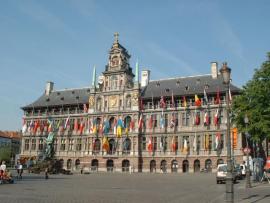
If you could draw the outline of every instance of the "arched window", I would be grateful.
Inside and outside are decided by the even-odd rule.
[[[168,172],[167,171],[167,164],[166,160],[162,160],[160,166],[161,171],[164,173]]]
[[[185,173],[189,172],[189,164],[188,160],[184,160],[182,165],[183,171],[183,173]]]
[[[118,84],[118,80],[117,76],[113,75],[112,77],[111,75],[111,86],[112,90],[117,89]]]
[[[114,167],[114,163],[113,160],[107,160],[107,161],[106,165],[107,169],[108,172],[112,172]]]
[[[200,162],[197,158],[194,162],[194,172],[200,172]]]
[[[130,116],[126,116],[124,120],[125,129],[126,128],[128,128],[129,130],[130,126],[131,118]]]
[[[128,159],[127,161],[126,159],[122,161],[122,172],[128,172],[130,167],[130,163]]]
[[[115,117],[111,117],[109,120],[110,130],[110,132],[113,132],[113,129],[116,124],[116,120]]]
[[[177,173],[178,169],[178,164],[177,160],[172,160],[171,165],[171,171]]]
[[[205,167],[206,171],[211,172],[212,170],[212,163],[211,159],[207,159],[205,162]]]
[[[108,154],[114,154],[116,150],[116,144],[114,139],[110,139],[109,142],[109,150]]]
[[[91,162],[91,170],[94,171],[98,171],[99,163],[97,159],[93,159]]]
[[[151,160],[150,163],[150,170],[151,174],[152,172],[156,172],[156,161],[155,160]]]
[[[99,139],[95,139],[93,146],[93,152],[94,154],[99,153],[101,145],[101,144]]]
[[[75,164],[76,169],[79,169],[80,165],[80,160],[78,159],[76,159]]]
[[[98,97],[100,98],[97,98],[97,106],[96,107],[97,111],[101,111],[102,109],[102,98]]]
[[[126,138],[123,142],[123,152],[121,153],[126,154],[130,154],[131,146],[131,142],[130,138]]]
[[[73,160],[69,159],[67,161],[67,169],[71,169],[72,165],[72,161]]]

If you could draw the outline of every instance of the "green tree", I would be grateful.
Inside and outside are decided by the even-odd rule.
[[[5,146],[0,146],[0,161],[2,160],[6,160],[4,161],[9,162],[11,157],[11,149],[9,145]]]
[[[255,72],[253,77],[243,88],[240,95],[235,98],[233,102],[232,108],[233,116],[233,121],[238,128],[240,132],[246,132],[246,127],[244,121],[245,115],[247,115],[249,122],[247,126],[247,131],[251,136],[251,140],[256,142],[259,146],[259,150],[260,156],[265,158],[265,153],[263,150],[262,143],[266,138],[270,139],[270,52],[266,55],[268,56],[267,60],[263,63],[259,69],[255,69]]]

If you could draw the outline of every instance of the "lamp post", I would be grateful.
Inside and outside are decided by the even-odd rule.
[[[231,69],[228,67],[226,62],[224,62],[220,70],[223,80],[223,84],[225,85],[226,95],[226,106],[227,126],[226,132],[227,144],[227,166],[226,185],[226,202],[234,202],[234,198],[233,179],[233,167],[232,162],[231,143],[230,123],[229,95],[229,90]]]
[[[249,150],[248,137],[249,135],[247,130],[247,126],[249,122],[247,115],[247,113],[244,118],[244,121],[246,129],[245,138],[246,136],[246,146],[247,150],[246,151],[247,159],[247,163],[246,178],[246,188],[251,188],[250,175],[250,170],[249,155]]]

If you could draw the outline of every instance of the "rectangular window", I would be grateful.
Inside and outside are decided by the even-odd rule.
[[[74,139],[69,139],[69,146],[68,150],[70,151],[74,151],[73,150]]]
[[[152,139],[153,151],[156,151],[157,149],[157,137],[152,137]]]
[[[29,139],[25,139],[25,145],[24,150],[27,151],[29,150],[29,141],[30,143]]]
[[[31,148],[31,150],[36,150],[36,139],[32,139]]]
[[[142,150],[146,150],[146,137],[144,135],[142,138]]]
[[[182,125],[185,126],[189,126],[190,124],[190,113],[186,111],[183,113],[182,114]]]
[[[54,141],[54,150],[56,153],[57,149],[58,141],[56,138]]]
[[[80,138],[77,139],[76,147],[76,151],[81,151],[82,145],[82,139]]]
[[[43,149],[43,139],[39,139],[39,148],[38,148],[41,152]]]
[[[61,139],[61,141],[60,150],[63,151],[65,150],[65,144],[66,140],[65,139]]]

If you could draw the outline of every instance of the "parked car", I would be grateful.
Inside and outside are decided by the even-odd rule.
[[[226,182],[227,170],[227,164],[219,164],[217,168],[216,180],[217,184],[224,182]],[[236,174],[234,170],[233,171],[233,181],[235,184],[236,180]]]

